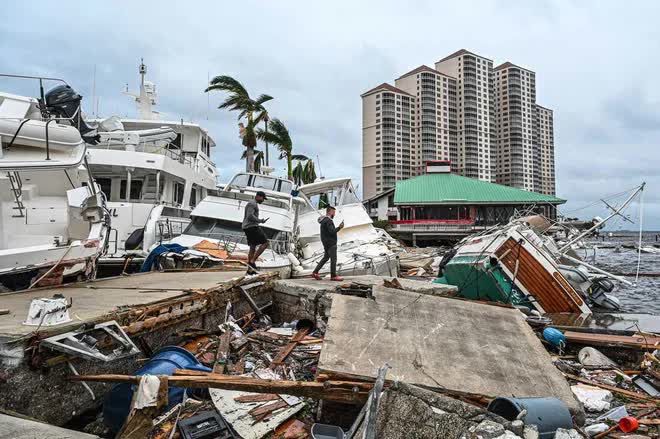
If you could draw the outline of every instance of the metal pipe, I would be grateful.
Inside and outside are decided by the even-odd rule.
[[[50,160],[49,149],[49,130],[48,130],[50,122],[55,122],[52,119],[47,122],[46,121],[45,130],[46,152],[46,160]]]
[[[97,193],[95,181],[92,174],[90,167],[88,163],[87,157],[85,154],[84,159],[85,167],[87,171],[89,181],[89,185],[91,188],[93,196],[94,195],[98,194]],[[106,194],[108,199],[109,199],[110,195],[111,194]]]

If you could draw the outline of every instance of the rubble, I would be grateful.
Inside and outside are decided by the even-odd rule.
[[[179,438],[183,429],[206,423],[237,438],[310,438],[313,425],[327,424],[359,437],[370,428],[377,438],[444,437],[526,439],[552,437],[553,432],[539,430],[526,409],[506,419],[485,408],[493,401],[506,398],[549,397],[561,400],[574,417],[572,428],[557,430],[556,437],[575,438],[585,434],[597,434],[627,416],[636,417],[640,433],[657,438],[659,398],[648,392],[658,383],[660,364],[656,352],[650,349],[652,335],[610,335],[556,329],[567,340],[560,353],[545,347],[541,331],[553,323],[531,327],[523,313],[508,305],[477,302],[455,297],[456,287],[417,280],[387,276],[348,277],[343,283],[307,279],[279,280],[267,274],[247,278],[238,273],[207,271],[146,274],[66,288],[74,296],[71,317],[88,318],[81,330],[80,322],[39,329],[38,333],[22,327],[16,337],[21,343],[3,351],[22,354],[4,363],[6,370],[0,377],[0,390],[17,389],[3,404],[24,400],[33,382],[51,390],[51,399],[30,405],[30,409],[43,414],[51,422],[67,423],[71,416],[101,406],[113,382],[141,388],[125,406],[130,412],[120,437]],[[186,350],[200,368],[173,369],[167,374],[135,374],[166,347]],[[126,334],[126,349],[138,355],[123,355],[117,345],[106,351],[86,331],[114,319],[113,332]],[[103,355],[77,354],[60,340],[70,344],[74,335],[77,347],[98,349]],[[118,299],[87,302],[105,293],[103,285],[111,286]],[[80,429],[104,433],[96,415]],[[378,366],[387,363],[391,368],[378,384]],[[12,321],[0,321],[0,330],[11,333]],[[598,350],[585,345],[587,339],[600,341]],[[334,411],[347,421],[332,422]],[[47,366],[52,370],[47,375],[40,371]],[[19,309],[17,300],[7,305]],[[64,407],[55,407],[54,398]]]
[[[427,438],[443,438],[467,436],[471,428],[475,428],[485,422],[484,427],[488,426],[493,431],[503,435],[509,424],[502,418],[474,405],[408,384],[397,382],[385,391],[382,396],[376,420],[376,437],[384,439],[407,439],[411,437]]]
[[[611,409],[610,403],[613,397],[612,392],[595,387],[582,384],[571,386],[572,391],[576,397],[583,405],[587,411],[594,412],[600,412]]]

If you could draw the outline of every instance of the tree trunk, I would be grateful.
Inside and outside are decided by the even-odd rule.
[[[250,146],[246,147],[246,172],[255,172],[254,169],[254,147]]]
[[[292,181],[293,181],[293,177],[292,160],[290,152],[288,155],[287,153],[287,175],[289,180]]]
[[[265,162],[266,166],[269,166],[269,146],[268,141],[265,141]],[[268,133],[268,115],[264,120],[265,132],[267,136]]]

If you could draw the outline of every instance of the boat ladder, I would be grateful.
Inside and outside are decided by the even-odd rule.
[[[8,172],[7,175],[9,179],[10,185],[11,190],[14,196],[15,201],[15,205],[13,209],[18,211],[18,214],[12,215],[12,217],[25,217],[25,212],[26,208],[22,200],[22,182],[19,172],[16,171],[12,172]]]

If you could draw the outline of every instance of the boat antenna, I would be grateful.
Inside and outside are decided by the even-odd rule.
[[[317,160],[319,171],[320,178],[323,179],[323,174],[321,166],[320,159],[319,155],[317,153]]]
[[[97,115],[96,110],[97,112],[96,105],[96,64],[94,64],[93,70],[93,74],[92,95],[92,112],[94,117],[98,116]]]
[[[206,93],[207,97],[207,105],[206,118],[207,122],[209,120],[210,104],[210,93]],[[207,71],[207,84],[210,84],[210,73],[211,72]]]
[[[623,210],[632,200],[639,192],[643,191],[645,185],[644,181],[640,186],[635,189],[633,193],[629,196],[623,204],[606,218],[602,221],[598,222],[593,226],[577,236],[568,242],[557,251],[562,254],[569,250],[572,244],[580,240],[591,233],[595,230],[600,227],[609,220],[613,217],[619,215],[619,212]]]

